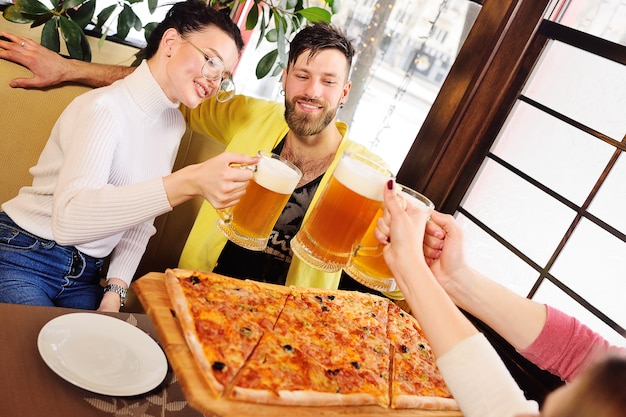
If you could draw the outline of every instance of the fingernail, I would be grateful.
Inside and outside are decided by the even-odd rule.
[[[386,242],[389,243],[390,243],[391,240],[389,236],[386,237]]]
[[[394,185],[394,181],[390,179],[389,181],[388,179],[387,186],[389,190],[393,190]]]

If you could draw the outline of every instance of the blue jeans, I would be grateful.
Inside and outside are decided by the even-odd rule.
[[[94,310],[98,308],[103,295],[103,289],[100,282],[104,262],[104,258],[95,258],[84,254],[71,246],[60,246],[56,242],[40,238],[26,231],[13,222],[5,212],[0,212],[0,302],[18,304],[53,306]]]

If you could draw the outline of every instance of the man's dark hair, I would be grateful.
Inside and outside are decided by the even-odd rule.
[[[158,24],[151,34],[148,40],[147,45],[141,52],[141,58],[148,59],[155,55],[157,51],[162,37],[166,30],[173,28],[177,30],[183,36],[191,32],[201,31],[209,26],[215,26],[223,31],[227,34],[234,40],[239,53],[243,50],[244,44],[239,28],[231,19],[227,13],[215,9],[200,0],[188,0],[174,4],[170,9],[163,20]]]
[[[346,58],[349,72],[355,52],[354,48],[348,38],[340,29],[333,25],[323,22],[317,22],[305,27],[298,32],[290,43],[288,65],[289,66],[293,65],[301,54],[308,53],[308,59],[314,57],[318,52],[328,49],[335,49],[343,53]]]

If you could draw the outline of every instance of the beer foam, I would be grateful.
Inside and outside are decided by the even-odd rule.
[[[362,161],[348,157],[343,157],[337,166],[334,172],[334,177],[345,186],[355,192],[363,196],[372,200],[383,201],[383,188],[386,182],[391,178],[391,174],[382,172]]]
[[[291,194],[295,188],[300,179],[300,174],[279,160],[271,158],[261,158],[257,166],[257,170],[254,174],[254,180],[260,185],[265,188],[280,194]]]

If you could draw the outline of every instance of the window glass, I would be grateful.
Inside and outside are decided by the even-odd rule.
[[[486,159],[471,188],[461,205],[466,210],[540,265],[545,265],[574,218],[574,212],[551,197],[494,161]]]
[[[333,16],[333,23],[342,28],[350,38],[356,50],[351,78],[353,86],[345,107],[339,111],[338,118],[350,126],[349,137],[373,150],[387,162],[394,173],[399,169],[423,122],[460,48],[480,9],[480,5],[468,0],[389,0],[381,3],[368,0],[342,0],[340,12]],[[256,48],[259,33],[255,30],[237,69],[235,81],[239,93],[283,102],[284,98],[280,95],[281,85],[278,77],[256,80],[255,69],[259,59],[275,47],[266,43]],[[381,18],[383,23],[374,23]]]
[[[620,141],[626,131],[626,118],[623,113],[626,106],[626,69],[623,65],[559,42],[551,42],[524,89],[524,95],[612,138]]]
[[[624,306],[624,300],[626,296],[626,271],[623,266],[626,258],[626,243],[616,238],[584,218],[576,228],[550,271],[552,275],[578,294],[582,295],[589,303],[597,307],[610,318],[622,327],[626,329],[626,310]]]
[[[459,225],[463,230],[465,246],[465,256],[471,266],[489,278],[503,285],[523,297],[527,297],[538,277],[538,273],[526,263],[519,258],[461,213],[457,213],[456,218]]]
[[[523,102],[518,102],[514,108],[492,149],[493,153],[576,204],[581,205],[588,196],[614,152],[614,147],[586,133]]]
[[[609,173],[598,193],[593,200],[588,211],[614,227],[626,235],[626,220],[624,202],[626,202],[626,186],[625,182],[626,176],[626,156],[622,151],[615,165]]]
[[[615,345],[626,346],[626,339],[609,322],[626,329],[626,310],[622,307],[626,292],[626,274],[623,267],[626,251],[623,234],[626,227],[623,204],[626,199],[626,162],[623,152],[614,160],[626,132],[626,66],[557,41],[549,41],[522,92],[523,96],[514,107],[491,150],[492,154],[512,165],[516,169],[579,206],[593,196],[588,211],[609,225],[608,231],[584,217],[569,236],[567,232],[576,212],[548,196],[488,156],[463,201],[462,207],[539,265],[544,267],[564,238],[564,245],[549,272],[565,289],[547,280],[542,281],[532,299],[552,305],[578,318]],[[625,44],[626,24],[620,24],[618,37],[613,32],[614,23],[624,18],[624,1],[573,1],[556,1],[550,19],[614,42]],[[507,265],[512,267],[513,282],[500,281],[520,294],[519,285],[525,279],[529,284],[538,273],[529,271],[526,275],[518,264],[524,261],[507,254],[507,249],[485,234],[474,230],[480,227],[465,218],[464,228],[471,231],[468,240],[478,239],[477,248],[468,250],[472,255],[471,261],[479,263],[481,271],[507,272]],[[608,142],[573,126],[578,123],[614,140]],[[526,101],[534,101],[565,117],[551,115]],[[609,319],[605,322],[583,306],[587,303]],[[596,184],[600,185],[597,195],[593,195]],[[610,232],[613,228],[618,230],[618,236]],[[478,253],[489,251],[497,255]],[[490,261],[501,265],[487,265]]]
[[[626,3],[622,0],[555,0],[545,18],[572,28],[619,44],[626,45]]]

